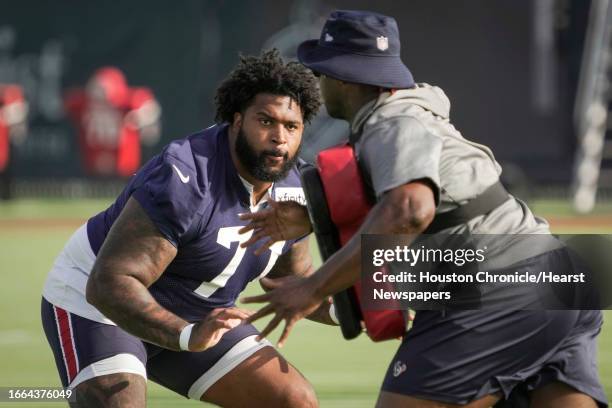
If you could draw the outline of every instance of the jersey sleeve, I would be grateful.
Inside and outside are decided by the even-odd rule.
[[[364,129],[358,149],[359,159],[369,174],[377,197],[394,188],[413,181],[422,180],[427,180],[433,188],[436,206],[439,202],[440,192],[440,178],[439,173],[440,157],[443,143],[440,137],[429,132],[418,120],[408,117],[401,117],[389,119]]]
[[[158,158],[157,162],[147,171],[142,180],[132,193],[132,197],[136,199],[159,230],[174,246],[178,247],[187,237],[201,214],[201,210],[205,205],[205,194],[202,187],[198,185],[199,179],[194,167],[170,154],[164,153]]]

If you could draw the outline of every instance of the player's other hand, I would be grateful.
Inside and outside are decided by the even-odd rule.
[[[217,344],[223,335],[228,331],[239,325],[249,317],[253,312],[238,308],[233,307],[231,308],[216,308],[201,321],[195,324],[192,330],[191,336],[189,340],[189,350],[194,352],[203,351]]]
[[[285,326],[278,342],[278,346],[282,347],[294,325],[298,321],[314,312],[320,305],[324,299],[318,296],[310,280],[304,277],[292,275],[276,279],[264,278],[261,279],[262,285],[271,291],[261,295],[243,298],[242,303],[269,303],[249,317],[246,322],[252,322],[270,314],[274,314],[273,318],[261,332],[259,338],[265,337],[273,330],[284,320]]]
[[[250,239],[241,244],[242,247],[247,247],[264,238],[268,239],[255,251],[255,255],[261,255],[276,242],[285,240],[296,239],[309,234],[312,230],[312,228],[306,207],[305,207],[294,201],[285,201],[279,202],[272,200],[268,200],[269,207],[254,213],[245,213],[239,214],[240,219],[250,221],[250,223],[238,231],[241,235],[253,229],[253,234]]]

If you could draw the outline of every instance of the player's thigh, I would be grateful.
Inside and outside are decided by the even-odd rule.
[[[226,407],[242,407],[246,406],[259,407],[302,407],[306,408],[317,407],[318,403],[313,389],[309,382],[272,347],[268,346],[259,350],[246,359],[214,384],[203,395],[202,400],[210,402]]]
[[[124,401],[131,400],[138,406],[140,400],[144,404],[146,380],[146,351],[142,341],[116,326],[101,323],[78,316],[50,303],[43,299],[41,306],[41,314],[44,331],[55,358],[59,376],[63,386],[72,388],[81,406],[113,406]]]
[[[598,408],[597,403],[590,396],[580,392],[573,388],[561,382],[553,382],[533,391],[531,398],[531,408]]]
[[[497,395],[488,395],[464,405],[448,404],[443,402],[417,398],[410,396],[389,392],[382,391],[379,396],[376,406],[378,408],[460,408],[488,408],[494,405],[501,397]]]
[[[310,385],[291,365],[278,354],[267,340],[259,342],[255,339],[259,333],[253,325],[240,325],[224,335],[216,346],[202,352],[177,352],[160,349],[155,346],[147,346],[149,353],[147,371],[150,379],[171,390],[191,399],[208,401],[225,407],[240,406],[290,406],[295,407],[316,406],[316,399]]]
[[[71,408],[90,408],[94,407],[115,408],[144,408],[146,405],[146,379],[140,375],[129,373],[118,373],[94,377],[81,383],[73,389],[73,393],[70,404]]]

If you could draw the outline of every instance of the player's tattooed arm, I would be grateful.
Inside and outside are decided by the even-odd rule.
[[[313,273],[314,269],[310,252],[308,239],[303,239],[293,245],[291,249],[279,257],[274,266],[267,276],[275,281],[264,278],[260,280],[261,286],[267,291],[286,280],[303,279]],[[330,316],[330,307],[332,302],[331,297],[325,301],[312,313],[307,318],[311,320],[326,324],[332,325],[336,324]]]
[[[147,341],[172,350],[180,350],[179,341],[180,332],[189,323],[163,307],[153,298],[148,289],[161,275],[176,255],[177,250],[159,231],[136,200],[131,197],[112,227],[98,255],[88,282],[86,291],[87,301],[122,328],[132,334]],[[189,350],[200,351],[214,345],[223,333],[239,324],[248,314],[235,308],[216,309],[194,326],[189,343]]]
[[[113,321],[128,332],[166,348],[179,350],[177,333],[188,323],[158,304],[147,288],[158,279],[175,256],[178,251],[159,231],[136,200],[130,198],[109,232],[106,239],[99,252],[87,285],[87,300]]]

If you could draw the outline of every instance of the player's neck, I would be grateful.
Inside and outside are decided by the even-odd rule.
[[[257,204],[265,195],[268,191],[272,185],[272,182],[265,182],[257,179],[252,176],[242,165],[239,160],[233,161],[236,166],[237,171],[243,182],[248,183],[249,187],[245,186],[245,187],[250,194],[250,198],[251,204]]]
[[[260,203],[261,200],[265,197],[272,185],[272,183],[267,183],[267,188],[261,191],[256,191],[254,185],[239,174],[242,182],[246,189],[249,194],[250,206],[254,206]]]
[[[259,202],[265,195],[269,189],[272,185],[272,182],[268,182],[257,179],[251,175],[239,159],[233,147],[230,149],[231,157],[232,161],[235,167],[238,174],[243,182],[247,182],[253,188],[247,188],[250,194],[250,198],[251,204],[255,204]]]

